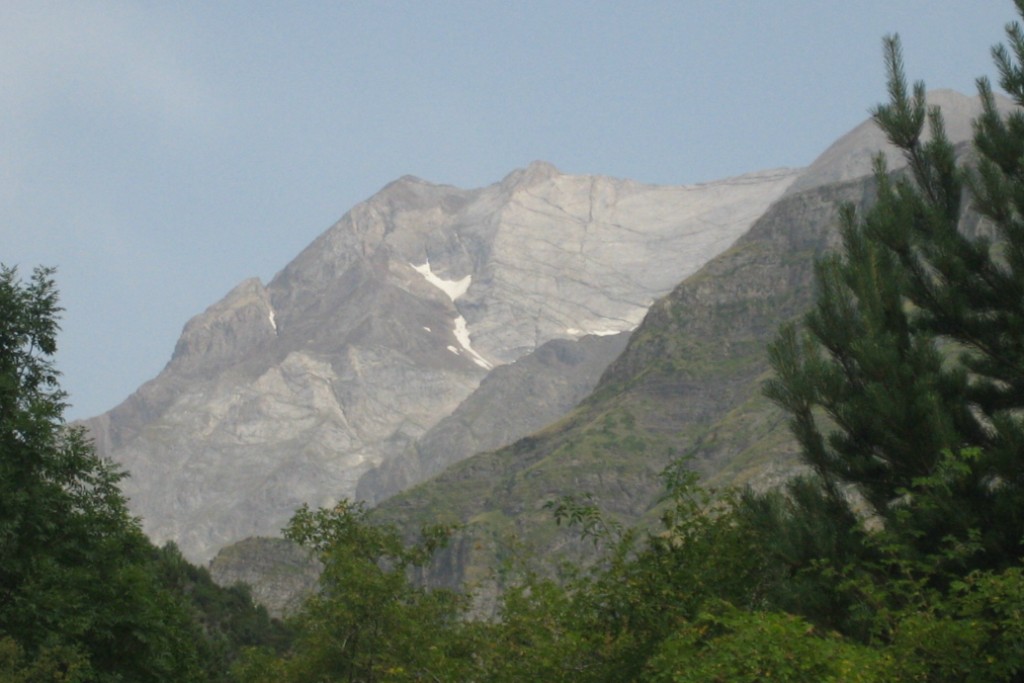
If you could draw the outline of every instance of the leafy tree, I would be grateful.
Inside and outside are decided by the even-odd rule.
[[[88,670],[88,664],[80,653],[70,648],[45,648],[29,658],[17,641],[8,636],[0,639],[0,683],[67,683],[80,680],[84,672]]]
[[[290,646],[292,633],[281,621],[270,618],[265,608],[254,604],[249,588],[243,584],[225,588],[215,584],[206,568],[194,566],[183,557],[175,544],[169,543],[161,548],[152,548],[150,555],[158,585],[176,596],[189,616],[192,628],[192,639],[198,652],[203,677],[211,682],[231,680],[229,672],[244,648],[261,647],[272,653],[282,654]]]
[[[424,543],[409,548],[395,528],[369,523],[364,505],[343,501],[332,508],[313,511],[304,506],[297,511],[285,531],[286,536],[313,551],[323,564],[319,592],[307,600],[294,622],[297,633],[292,650],[283,659],[261,651],[252,651],[236,670],[240,680],[273,682],[326,680],[370,682],[374,681],[465,680],[472,663],[473,639],[464,637],[461,617],[467,605],[464,597],[451,591],[422,589],[411,584],[408,571],[426,561],[446,541],[448,533],[444,528],[426,529]]]
[[[895,680],[879,674],[879,662],[883,659],[880,653],[842,639],[835,633],[820,633],[807,620],[785,613],[740,610],[726,603],[708,605],[708,609],[662,642],[646,668],[644,679],[653,683],[695,683],[707,681],[758,682],[767,680],[814,683],[833,681],[868,683]]]
[[[651,535],[644,546],[626,556],[616,547],[594,573],[562,586],[536,578],[506,595],[501,621],[486,640],[499,650],[488,656],[485,680],[646,681],[937,681],[1016,681],[1024,670],[1024,577],[1021,566],[974,572],[936,587],[932,559],[908,556],[899,536],[885,531],[867,532],[813,480],[796,480],[785,493],[715,497],[700,488],[683,461],[666,473],[669,492],[662,530]],[[595,509],[570,500],[553,507],[587,534],[606,527]],[[953,556],[970,551],[952,547],[935,551]]]
[[[663,644],[697,621],[711,600],[745,610],[763,606],[769,585],[776,575],[766,565],[765,543],[755,535],[759,530],[739,515],[735,498],[715,495],[703,489],[686,459],[665,470],[666,494],[660,504],[662,528],[642,535],[636,530],[624,531],[602,514],[586,497],[568,496],[548,505],[557,520],[575,526],[583,538],[593,539],[605,554],[587,570],[568,573],[562,584],[531,574],[504,594],[499,623],[493,626],[484,642],[497,644],[485,653],[487,680],[616,681],[643,680]],[[675,652],[664,656],[677,663]]]
[[[19,279],[16,269],[0,265],[0,637],[8,662],[36,662],[26,667],[44,680],[44,671],[54,672],[55,680],[98,680],[168,681],[196,679],[196,655],[187,620],[176,599],[157,585],[148,556],[150,545],[129,513],[117,485],[123,474],[97,456],[81,429],[68,428],[63,421],[64,398],[53,363],[60,308],[51,270],[38,268],[27,283]]]

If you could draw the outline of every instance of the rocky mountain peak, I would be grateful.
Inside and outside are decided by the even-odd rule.
[[[899,151],[889,143],[882,131],[873,119],[869,118],[841,137],[822,153],[789,188],[788,193],[792,194],[816,187],[854,180],[872,173],[874,159],[879,153],[883,154],[890,169],[897,169],[905,166],[905,161]],[[973,121],[981,112],[981,102],[977,96],[968,96],[953,90],[940,89],[927,92],[926,99],[928,106],[937,106],[942,110],[947,137],[954,143],[964,143],[973,138]],[[1005,97],[996,96],[999,108],[1007,111],[1015,106]],[[926,129],[924,139],[930,139]]]
[[[431,430],[469,400],[457,424],[500,424],[502,438],[517,439],[571,405],[610,362],[613,345],[584,342],[588,335],[609,336],[634,329],[651,303],[736,240],[797,176],[793,170],[763,173],[696,186],[651,186],[606,177],[565,175],[546,162],[536,162],[489,187],[465,190],[405,176],[353,208],[265,284],[246,280],[187,324],[166,370],[115,410],[90,422],[98,446],[132,472],[124,487],[147,532],[158,542],[175,540],[189,559],[206,561],[224,544],[249,536],[277,534],[299,504],[324,505],[359,492],[371,499],[395,489],[376,488],[368,474],[394,462],[380,482],[411,484],[452,459],[418,443],[429,435],[430,444],[502,445],[470,437],[448,438]],[[562,362],[547,355],[532,365],[566,373],[565,381],[529,382],[513,373],[477,395],[482,380],[496,370],[527,357],[552,340],[585,344],[590,362]],[[480,400],[505,414],[480,421]]]
[[[471,579],[484,608],[498,589],[478,577],[499,577],[500,557],[509,551],[500,539],[513,533],[518,547],[530,548],[534,556],[585,563],[588,548],[556,525],[544,509],[545,503],[569,492],[589,494],[604,513],[628,526],[654,522],[664,490],[663,469],[683,454],[709,486],[776,487],[801,469],[797,444],[789,432],[786,417],[760,390],[771,371],[765,349],[781,323],[797,318],[813,303],[815,258],[835,247],[839,237],[839,208],[847,204],[862,212],[875,200],[871,140],[883,142],[878,128],[868,121],[831,146],[788,192],[768,207],[741,237],[650,307],[622,353],[606,369],[590,395],[557,420],[502,448],[487,448],[458,464],[436,469],[437,448],[465,440],[466,429],[437,430],[417,442],[426,455],[419,461],[425,467],[435,466],[435,477],[380,503],[373,513],[380,519],[408,529],[439,518],[462,526],[426,579],[429,583],[454,586]],[[964,142],[970,135],[969,119],[978,102],[951,92],[936,92],[928,100],[945,109],[953,142]],[[544,205],[575,181],[569,175],[536,186],[516,199],[535,211]],[[606,182],[614,207],[629,195],[614,180],[589,179],[594,189]],[[690,210],[709,220],[716,209],[691,203],[678,207],[677,217]],[[701,193],[730,191],[728,185],[752,181],[749,176],[702,187]],[[463,415],[462,406],[452,417],[474,426],[483,423]],[[562,201],[556,205],[575,217],[582,211]],[[477,392],[501,375],[495,370]],[[608,216],[604,209],[593,208],[593,216]],[[590,196],[585,210],[600,206]],[[540,363],[539,352],[529,360]],[[501,426],[490,420],[491,431]]]
[[[186,324],[174,350],[170,364],[173,371],[185,374],[215,372],[237,361],[277,334],[277,323],[267,290],[258,278],[249,278],[233,288],[222,300],[211,306],[203,313],[193,318]]]
[[[506,188],[511,189],[518,187],[528,187],[537,183],[549,180],[556,176],[561,175],[561,172],[552,164],[548,162],[540,160],[534,160],[527,167],[510,172],[501,182],[501,185]]]

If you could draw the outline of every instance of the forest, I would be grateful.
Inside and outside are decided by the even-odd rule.
[[[65,398],[54,363],[61,310],[53,269],[38,268],[25,280],[13,266],[0,268],[0,683],[103,681],[575,681],[1024,681],[1024,162],[1024,112],[999,113],[991,83],[977,80],[982,107],[971,150],[956,150],[944,135],[941,111],[927,107],[924,83],[908,83],[897,36],[883,40],[889,100],[873,109],[873,118],[908,161],[907,170],[891,173],[880,156],[875,169],[876,196],[869,210],[842,209],[840,249],[817,260],[815,305],[802,318],[783,325],[766,351],[774,371],[763,392],[785,411],[808,473],[773,491],[704,489],[685,456],[665,471],[658,529],[624,529],[579,491],[548,502],[549,513],[594,546],[594,563],[545,567],[525,556],[509,560],[496,617],[480,618],[465,592],[423,587],[413,577],[454,532],[447,526],[424,528],[419,543],[408,545],[400,529],[373,522],[366,506],[346,500],[329,509],[299,509],[283,533],[316,555],[323,567],[318,591],[282,623],[254,604],[245,586],[221,589],[170,545],[158,549],[146,538],[118,486],[125,473],[98,457],[83,431],[64,423]],[[1004,43],[992,51],[1002,90],[1024,107],[1024,29],[1012,22]]]

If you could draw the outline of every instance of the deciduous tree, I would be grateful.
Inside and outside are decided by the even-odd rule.
[[[64,396],[54,364],[60,307],[51,269],[36,269],[28,282],[22,281],[14,268],[0,266],[0,639],[14,656],[46,664],[46,670],[73,680],[111,680],[156,681],[195,680],[196,654],[184,613],[173,595],[159,588],[151,570],[150,547],[136,520],[130,516],[118,485],[123,473],[98,456],[82,430],[68,427],[63,420]]]

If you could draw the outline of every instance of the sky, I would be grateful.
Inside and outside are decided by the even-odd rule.
[[[5,0],[0,4],[0,261],[28,276],[35,265],[55,266],[64,309],[57,361],[69,399],[68,419],[86,418],[114,407],[167,364],[183,325],[249,276],[266,281],[352,207],[403,174],[466,188],[485,187],[535,160],[547,160],[565,173],[606,175],[657,184],[693,184],[771,168],[806,166],[886,97],[881,41],[884,34],[900,33],[908,74],[929,86],[973,93],[976,76],[995,76],[989,51],[1014,15],[1010,0],[857,0],[839,3],[816,0],[516,0],[136,2]]]

